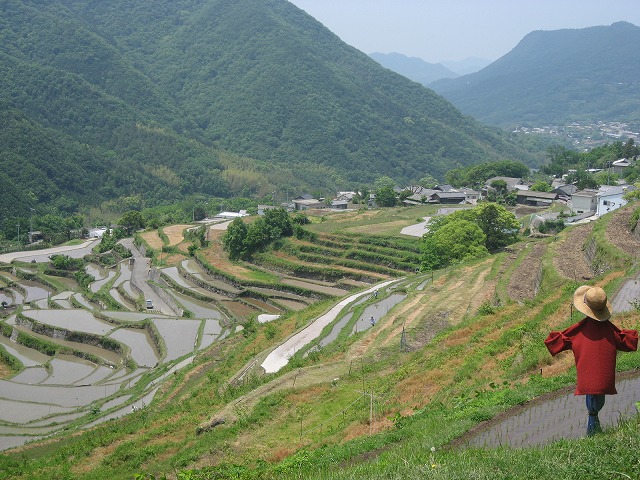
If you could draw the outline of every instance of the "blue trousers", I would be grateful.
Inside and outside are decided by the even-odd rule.
[[[592,395],[594,394],[586,394],[586,405],[588,412],[587,436],[590,436],[601,431],[600,422],[599,423],[598,412],[601,410],[605,403],[605,394]]]

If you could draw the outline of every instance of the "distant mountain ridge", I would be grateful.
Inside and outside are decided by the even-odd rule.
[[[534,125],[568,123],[572,121],[622,120],[640,121],[640,28],[627,22],[619,22],[611,25],[572,30],[538,31],[529,34],[510,52],[480,71],[454,79],[436,81],[429,86],[453,103],[464,112],[484,122],[509,128],[518,125]]]
[[[401,182],[415,180],[427,173],[440,178],[451,167],[498,159],[527,159],[527,155],[508,141],[506,134],[476,122],[430,91],[388,70],[344,42],[307,14],[285,0],[115,0],[101,3],[92,0],[4,0],[0,6],[0,115],[3,139],[0,143],[0,167],[7,185],[0,192],[0,218],[26,213],[35,206],[73,211],[81,206],[121,197],[141,194],[149,205],[170,202],[188,195],[264,195],[277,189],[344,188],[388,175]],[[22,192],[18,198],[6,192]]]
[[[437,80],[445,78],[455,78],[460,75],[440,64],[433,64],[416,57],[409,57],[399,53],[394,52],[387,54],[375,52],[368,55],[372,58],[385,67],[410,79],[426,86]]]

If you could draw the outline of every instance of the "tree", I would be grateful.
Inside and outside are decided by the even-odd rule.
[[[622,153],[623,157],[630,160],[633,159],[635,160],[638,155],[638,147],[634,143],[634,138],[629,138],[622,149]]]
[[[486,236],[478,225],[474,222],[462,219],[457,219],[448,223],[435,231],[425,234],[422,241],[422,262],[421,266],[423,270],[431,270],[444,267],[455,263],[483,257],[489,252],[485,246]]]
[[[425,188],[429,189],[434,187],[439,184],[438,183],[437,179],[436,179],[432,176],[428,174],[427,174],[421,178],[418,182],[419,185]]]
[[[391,178],[387,176],[385,176],[378,178],[374,183],[374,189],[377,191],[383,188],[388,188],[393,189],[396,185],[396,181]]]
[[[531,191],[546,192],[550,192],[552,189],[551,185],[547,182],[542,180],[537,180],[530,188]]]
[[[516,241],[520,227],[520,224],[513,213],[507,211],[505,207],[494,203],[486,203],[473,208],[474,212],[477,216],[476,222],[486,236],[486,248],[490,251],[496,251]]]
[[[272,229],[277,227],[280,231],[278,237],[283,236],[291,236],[293,233],[293,226],[289,215],[284,208],[278,208],[264,211],[264,219],[266,223]]]
[[[122,216],[117,223],[123,228],[124,228],[128,235],[131,235],[135,231],[141,228],[144,228],[145,224],[144,218],[140,212],[131,210],[122,215]]]
[[[599,184],[593,175],[581,169],[577,169],[574,173],[568,175],[567,180],[566,178],[567,183],[574,183],[579,190],[588,189],[595,189],[599,188]]]
[[[224,251],[227,251],[231,260],[236,260],[242,257],[245,251],[245,240],[247,236],[247,227],[241,218],[237,217],[229,225],[222,239]]]
[[[505,196],[507,193],[507,188],[508,186],[506,181],[504,180],[498,179],[500,180],[496,180],[492,181],[490,186],[495,189],[497,194],[500,196]]]
[[[396,195],[394,190],[390,187],[384,187],[376,190],[376,203],[380,206],[387,207],[396,206]]]

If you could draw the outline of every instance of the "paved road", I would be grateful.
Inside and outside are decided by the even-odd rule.
[[[151,279],[153,273],[153,278],[156,278],[156,272],[153,272],[150,267],[150,259],[142,255],[130,237],[121,241],[126,248],[130,250],[134,259],[133,268],[131,276],[131,282],[137,286],[143,293],[144,299],[153,301],[153,311],[158,311],[165,315],[174,316],[177,315],[170,306],[148,285],[147,280]]]
[[[274,349],[265,359],[261,366],[265,369],[266,373],[273,373],[278,371],[286,365],[291,357],[299,350],[320,335],[323,329],[333,321],[344,307],[355,300],[365,295],[369,295],[375,291],[381,289],[397,281],[396,279],[378,284],[365,291],[350,296],[339,302],[326,313],[318,318],[306,328],[291,337],[282,344]]]
[[[38,263],[48,262],[51,255],[56,254],[63,254],[73,258],[81,258],[90,253],[100,240],[98,239],[92,239],[78,245],[53,247],[48,249],[29,251],[19,251],[0,255],[0,262],[9,263],[16,259],[25,262],[30,262],[34,261]]]

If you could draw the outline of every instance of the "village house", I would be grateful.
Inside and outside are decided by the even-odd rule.
[[[458,204],[465,203],[466,199],[466,193],[462,192],[454,191],[436,191],[431,198],[435,203],[448,204]]]
[[[516,202],[520,204],[532,206],[550,206],[552,202],[558,199],[558,194],[551,192],[543,192],[527,190],[519,190],[517,193]]]
[[[293,202],[296,210],[319,209],[324,209],[328,208],[328,205],[322,201],[317,199],[311,198],[309,199],[294,199]]]
[[[596,211],[598,200],[597,198],[598,190],[590,189],[585,189],[574,193],[571,197],[571,210],[573,213],[580,214],[592,212]]]
[[[612,173],[617,175],[624,176],[626,172],[632,165],[630,161],[625,158],[612,162],[611,167]]]
[[[636,187],[630,186],[612,186],[614,187],[601,188],[597,196],[596,215],[600,216],[617,209],[627,204],[627,202],[623,197],[627,191],[636,189]]]
[[[346,200],[339,200],[335,199],[337,200],[332,200],[331,204],[331,208],[336,209],[343,210],[347,210],[348,208],[348,201]]]
[[[571,184],[560,184],[553,189],[552,192],[557,194],[559,199],[568,200],[572,197],[571,196],[579,189],[575,185]]]

